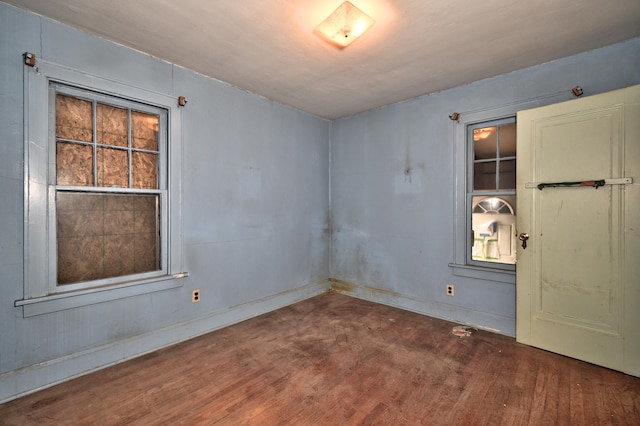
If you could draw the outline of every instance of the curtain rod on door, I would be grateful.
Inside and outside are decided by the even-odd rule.
[[[619,179],[607,179],[593,180],[577,181],[563,182],[541,183],[529,182],[525,183],[525,188],[528,189],[536,188],[540,190],[545,188],[564,187],[589,187],[598,188],[605,185],[621,185],[634,183],[632,178],[621,178]]]

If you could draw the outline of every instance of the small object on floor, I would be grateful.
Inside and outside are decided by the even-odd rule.
[[[467,326],[457,326],[453,328],[452,333],[453,334],[459,337],[469,337],[475,329],[472,328]]]

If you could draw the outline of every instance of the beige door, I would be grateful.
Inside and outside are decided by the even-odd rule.
[[[517,255],[517,341],[607,367],[640,376],[640,85],[629,88],[520,112],[517,118],[517,212],[517,234],[529,234],[525,249],[519,244]],[[602,187],[580,186],[572,183],[605,179]],[[539,183],[561,183],[568,186],[537,188]]]

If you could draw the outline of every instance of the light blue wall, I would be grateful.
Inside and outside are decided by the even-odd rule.
[[[0,401],[273,309],[326,290],[329,276],[329,122],[101,39],[60,24],[0,3],[0,280]],[[174,96],[185,95],[189,102],[182,112],[184,269],[191,275],[182,281],[183,287],[23,319],[21,308],[14,307],[14,301],[23,298],[23,74],[22,53],[27,50],[42,59],[122,83]],[[191,290],[201,289],[202,302],[191,304]]]
[[[495,328],[510,335],[514,322],[515,288],[511,284],[453,276],[449,264],[453,258],[453,123],[447,118],[451,112],[489,109],[582,85],[588,95],[640,83],[640,39],[408,101],[331,123],[142,54],[0,3],[0,236],[0,397],[1,401],[276,308],[327,289],[329,277],[344,281],[335,285],[350,294],[457,321]],[[28,318],[13,303],[23,296],[23,67],[21,55],[28,50],[40,58],[137,87],[190,99],[183,111],[183,186],[184,266],[190,274],[179,288]],[[455,283],[456,295],[452,300],[444,295],[444,283]],[[192,304],[190,298],[192,289],[201,289],[203,302]]]
[[[496,330],[509,335],[515,335],[515,284],[453,275],[450,265],[454,260],[454,224],[455,216],[454,191],[456,181],[455,144],[461,142],[457,135],[465,130],[448,118],[454,112],[478,115],[533,100],[539,105],[571,97],[570,90],[578,84],[587,96],[640,83],[640,38],[412,100],[332,122],[331,148],[332,278],[343,281],[338,285],[346,293],[431,315]],[[446,283],[455,284],[455,297],[445,296]]]

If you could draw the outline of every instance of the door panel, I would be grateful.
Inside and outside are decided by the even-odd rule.
[[[628,216],[639,215],[637,201],[629,199],[630,193],[636,192],[640,176],[633,176],[633,185],[606,185],[597,189],[589,186],[573,186],[536,189],[536,183],[573,182],[631,177],[624,174],[630,162],[639,162],[638,139],[630,140],[628,136],[640,116],[629,122],[628,109],[636,109],[640,95],[640,86],[526,111],[518,113],[518,167],[517,176],[518,206],[517,233],[528,232],[527,250],[518,247],[517,282],[517,341],[615,369],[640,375],[636,359],[640,357],[639,334],[628,321],[638,314],[628,314],[629,309],[637,313],[639,277],[628,261],[630,252],[640,259],[638,231],[629,232],[625,225],[637,219]]]

